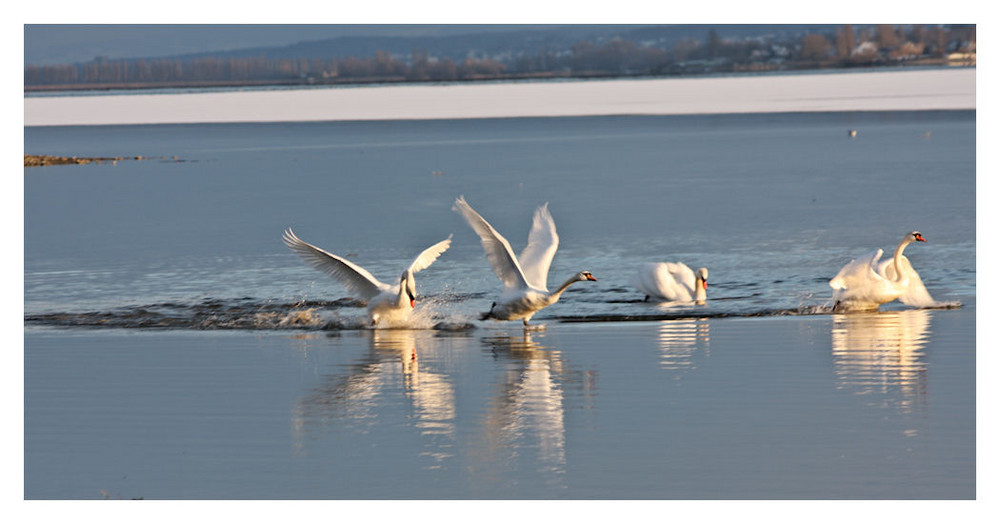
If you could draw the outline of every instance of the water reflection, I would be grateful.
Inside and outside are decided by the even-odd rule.
[[[680,371],[695,368],[694,357],[699,351],[709,354],[709,322],[707,318],[693,319],[667,320],[659,323],[657,337],[661,354],[660,365],[664,370]]]
[[[906,310],[861,314],[833,315],[832,343],[835,371],[838,387],[866,395],[880,394],[880,402],[896,404],[906,412],[912,412],[915,406],[925,404],[927,388],[926,366],[922,350],[927,342],[932,311],[924,310]]]
[[[584,389],[594,389],[594,375],[590,373],[570,373],[561,353],[547,348],[534,340],[532,332],[524,331],[516,335],[501,335],[482,338],[485,348],[506,364],[492,401],[487,405],[482,426],[482,449],[477,453],[479,461],[485,470],[495,470],[513,466],[519,459],[528,459],[544,477],[545,481],[555,487],[565,487],[564,478],[566,462],[565,441],[566,437],[564,397],[564,383],[573,382],[581,384]]]
[[[348,372],[323,376],[323,384],[299,401],[293,411],[293,429],[297,446],[302,448],[309,433],[342,420],[350,420],[352,425],[363,430],[377,423],[378,415],[398,400],[400,391],[421,435],[429,438],[431,450],[424,453],[439,461],[451,455],[444,450],[450,447],[455,432],[455,392],[447,374],[433,369],[431,365],[422,364],[420,355],[439,350],[441,346],[430,339],[433,335],[425,331],[397,330],[371,330],[368,354],[362,362],[349,367]]]

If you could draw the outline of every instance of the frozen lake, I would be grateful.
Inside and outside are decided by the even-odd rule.
[[[875,72],[834,72],[822,74],[771,74],[722,77],[546,82],[456,84],[226,91],[214,90],[184,93],[149,93],[140,91],[124,96],[25,96],[25,126],[178,123],[318,121],[345,120],[389,120],[634,115],[648,115],[974,109],[976,105],[976,69],[879,70]]]

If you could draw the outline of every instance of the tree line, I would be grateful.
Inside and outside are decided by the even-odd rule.
[[[685,39],[668,44],[660,42],[637,42],[618,38],[600,42],[580,41],[567,49],[505,55],[471,57],[461,60],[434,57],[417,48],[406,58],[378,50],[374,56],[314,59],[251,57],[220,57],[95,60],[84,63],[24,67],[25,88],[110,87],[141,87],[226,84],[274,84],[450,81],[561,76],[566,77],[686,74],[691,73],[831,67],[872,66],[913,61],[939,61],[952,52],[975,52],[975,26],[904,26],[880,25],[859,29],[846,25],[835,28],[832,34],[807,34],[794,39],[763,38],[722,39],[716,30],[709,30],[705,40]]]

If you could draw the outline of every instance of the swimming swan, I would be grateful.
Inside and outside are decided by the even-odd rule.
[[[418,255],[402,274],[398,285],[394,286],[381,282],[366,270],[338,256],[323,250],[299,239],[290,228],[284,232],[283,243],[311,266],[337,279],[353,294],[366,300],[368,304],[367,309],[372,325],[387,324],[398,324],[406,321],[415,306],[416,294],[414,274],[429,266],[450,247],[452,236],[428,248]]]
[[[926,289],[919,275],[912,267],[909,261],[903,254],[905,247],[912,242],[927,242],[921,233],[915,231],[906,234],[898,245],[892,258],[880,261],[884,250],[879,249],[870,257],[854,260],[843,267],[840,271],[828,284],[833,288],[834,311],[865,310],[876,310],[879,305],[898,299],[904,304],[916,306],[933,306],[935,302]]]
[[[694,301],[699,304],[703,304],[706,299],[708,270],[703,267],[694,272],[685,264],[678,262],[668,262],[664,263],[647,263],[642,265],[632,279],[631,284],[646,295],[645,300],[654,299],[665,301]]]
[[[508,241],[474,210],[468,204],[461,195],[453,206],[480,237],[489,262],[494,272],[504,284],[504,290],[488,312],[482,315],[480,319],[511,320],[521,319],[527,327],[532,316],[540,310],[558,301],[564,291],[572,284],[579,281],[597,281],[588,270],[575,274],[552,292],[547,291],[547,276],[551,262],[557,250],[558,238],[554,222],[545,203],[535,211],[527,245],[522,252],[520,258],[516,257]]]

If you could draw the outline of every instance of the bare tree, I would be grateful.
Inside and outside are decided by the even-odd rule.
[[[803,39],[800,57],[805,60],[820,61],[828,58],[830,52],[831,46],[827,38],[818,34],[808,34]]]

